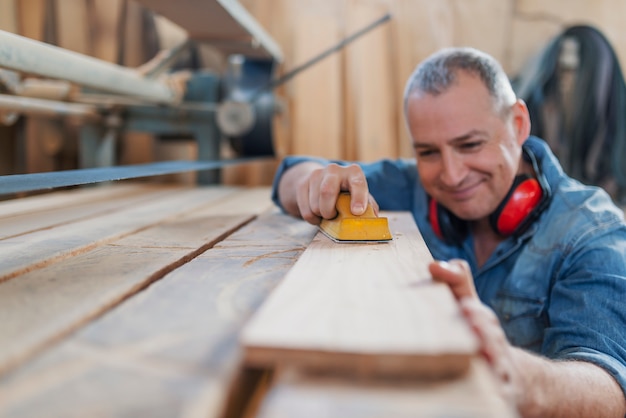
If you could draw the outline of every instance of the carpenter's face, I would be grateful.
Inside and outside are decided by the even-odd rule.
[[[521,146],[528,135],[523,126],[526,121],[529,125],[528,114],[524,104],[519,102],[512,106],[508,114],[503,116],[495,110],[492,98],[485,86],[477,76],[460,72],[453,86],[438,96],[416,92],[410,96],[407,105],[408,124],[412,138],[421,182],[429,195],[459,217],[466,220],[480,220],[494,211],[507,193],[518,170],[521,156]]]

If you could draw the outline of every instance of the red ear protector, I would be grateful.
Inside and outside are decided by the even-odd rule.
[[[524,158],[531,163],[536,175],[536,179],[525,174],[518,175],[506,196],[489,218],[491,226],[495,232],[502,236],[518,235],[525,231],[537,218],[550,201],[551,191],[546,179],[541,171],[534,155],[530,150],[524,147]],[[434,200],[430,198],[428,219],[435,233],[438,237],[451,244],[460,245],[469,232],[467,222],[460,219]]]

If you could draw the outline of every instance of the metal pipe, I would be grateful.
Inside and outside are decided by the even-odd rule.
[[[70,81],[79,85],[124,95],[136,97],[153,103],[168,104],[177,103],[178,97],[169,85],[162,81],[143,77],[137,72],[131,69],[41,42],[0,30],[0,66],[13,70],[46,77]]]
[[[89,105],[68,103],[57,101],[22,97],[0,94],[0,110],[6,110],[26,114],[58,117],[59,116],[73,116],[87,119],[91,121],[97,121],[101,119],[101,115],[97,111],[95,107]]]

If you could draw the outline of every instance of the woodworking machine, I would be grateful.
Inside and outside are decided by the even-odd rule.
[[[245,9],[235,0],[192,1],[138,0],[143,6],[165,17],[185,30],[188,38],[172,49],[163,51],[147,64],[135,69],[117,65],[0,30],[0,91],[7,94],[0,94],[0,123],[11,124],[22,114],[79,119],[80,126],[79,169],[60,172],[9,175],[0,178],[0,195],[104,181],[199,170],[198,180],[202,183],[219,183],[219,169],[227,164],[235,164],[274,155],[272,125],[280,106],[274,94],[274,89],[298,73],[389,18],[387,15],[305,64],[277,79],[276,74],[283,57],[280,48]],[[192,137],[197,143],[198,161],[179,161],[116,167],[116,139],[121,133],[131,131],[149,132],[158,137]],[[181,56],[201,44],[209,45],[224,55],[228,64],[222,74],[204,69],[174,69]],[[237,158],[220,160],[223,141],[229,143]],[[21,79],[22,74],[37,75],[36,79]]]

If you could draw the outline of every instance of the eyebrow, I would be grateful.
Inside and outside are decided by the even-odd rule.
[[[476,129],[473,129],[466,133],[457,137],[452,138],[446,141],[446,144],[454,145],[458,143],[461,143],[476,136],[484,134],[484,131]],[[421,143],[418,141],[413,141],[413,148],[428,148],[433,145],[429,143]]]

